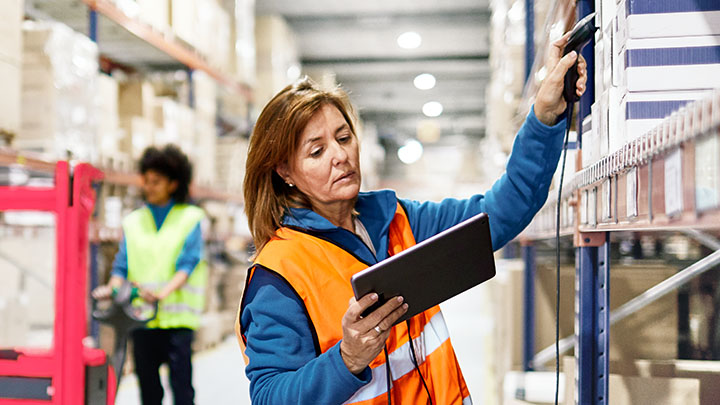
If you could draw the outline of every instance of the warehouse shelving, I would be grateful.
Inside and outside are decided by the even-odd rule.
[[[720,230],[720,208],[717,203],[698,207],[696,200],[695,158],[699,143],[714,139],[716,150],[720,137],[720,92],[712,98],[691,104],[669,117],[656,129],[622,146],[618,151],[583,169],[563,185],[563,194],[558,202],[556,190],[551,190],[547,203],[520,238],[525,266],[525,297],[523,363],[528,372],[555,358],[554,345],[536,354],[534,346],[534,289],[536,248],[533,241],[554,238],[557,203],[561,204],[561,235],[574,237],[576,274],[575,283],[575,334],[560,340],[560,354],[574,347],[576,359],[576,404],[608,404],[609,373],[609,334],[611,325],[682,285],[698,275],[720,264],[720,241],[703,232]],[[679,230],[699,241],[714,252],[610,312],[610,232]],[[590,106],[594,100],[594,41],[582,52],[589,65],[588,89],[580,101],[578,123],[590,114]],[[594,11],[594,0],[579,0],[575,6],[578,20]],[[571,2],[557,1],[556,7],[570,6]],[[532,88],[534,72],[530,72],[528,87]],[[577,167],[581,166],[581,156],[578,150]],[[713,173],[716,180],[720,173]]]
[[[83,0],[90,8],[108,18],[142,40],[152,45],[191,69],[203,70],[226,87],[235,91],[248,99],[252,99],[252,90],[247,84],[241,83],[212,66],[199,54],[172,36],[153,29],[147,24],[130,17],[109,0]]]

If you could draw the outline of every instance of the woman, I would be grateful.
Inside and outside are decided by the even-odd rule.
[[[560,59],[567,36],[553,45],[549,73],[538,93],[536,102],[518,134],[505,175],[484,195],[476,195],[466,200],[447,199],[439,203],[402,200],[389,190],[359,193],[361,178],[353,115],[346,95],[338,90],[323,92],[306,79],[284,89],[269,102],[258,119],[250,142],[244,186],[246,211],[258,254],[248,274],[247,286],[240,304],[236,330],[246,359],[251,398],[257,404],[423,403],[444,404],[472,403],[438,306],[397,325],[391,326],[408,308],[398,296],[364,318],[359,315],[378,299],[374,293],[355,301],[349,281],[353,274],[483,211],[489,214],[493,244],[496,250],[519,233],[543,204],[560,154],[565,120],[559,118],[566,106],[562,98],[563,76],[578,57],[573,53]],[[579,66],[578,95],[585,91],[586,63],[581,59]]]
[[[175,405],[194,404],[194,391],[192,383],[191,345],[194,331],[199,325],[199,317],[204,305],[204,288],[206,281],[206,265],[203,259],[203,242],[200,224],[204,217],[203,209],[187,204],[192,173],[192,167],[186,155],[177,147],[169,145],[161,149],[151,147],[145,150],[140,160],[140,168],[143,194],[147,204],[128,215],[123,222],[123,239],[113,265],[111,278],[108,285],[97,287],[92,294],[95,299],[108,299],[112,294],[112,289],[127,280],[139,285],[141,297],[148,302],[159,301],[157,317],[147,324],[147,328],[135,330],[132,334],[135,370],[138,377],[143,405],[160,405],[164,394],[159,375],[159,368],[162,363],[168,363],[170,370],[170,380]]]

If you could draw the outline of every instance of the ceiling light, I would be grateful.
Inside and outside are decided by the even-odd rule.
[[[408,165],[414,163],[419,160],[422,156],[423,152],[423,147],[421,143],[414,139],[406,141],[405,145],[399,148],[397,153],[400,160],[404,163]]]
[[[416,88],[423,90],[427,90],[431,89],[435,86],[436,82],[435,78],[432,74],[424,73],[415,77],[413,82]]]
[[[402,34],[397,38],[397,42],[400,47],[406,49],[414,49],[419,47],[422,41],[421,37],[418,33],[410,31],[411,32],[406,32]]]
[[[429,117],[437,117],[441,115],[443,111],[443,105],[435,101],[431,101],[424,104],[422,108],[423,114]]]
[[[294,81],[296,80],[300,77],[301,71],[300,72],[300,67],[296,65],[291,65],[287,70],[286,75],[287,73],[287,77],[290,81]]]

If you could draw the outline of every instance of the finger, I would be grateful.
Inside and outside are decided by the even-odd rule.
[[[548,79],[552,81],[557,83],[561,83],[564,79],[564,77],[567,72],[574,64],[577,58],[577,54],[575,51],[571,51],[571,52],[563,57],[557,64],[548,77]]]
[[[391,313],[396,309],[402,305],[403,301],[403,297],[395,297],[385,302],[382,306],[371,313],[361,321],[362,323],[360,330],[370,331]]]
[[[394,310],[383,319],[378,325],[381,330],[386,331],[392,328],[396,321],[402,317],[406,313],[408,309],[408,304],[405,303]]]
[[[369,307],[375,303],[378,299],[378,295],[375,293],[367,294],[356,301],[353,296],[349,301],[349,305],[348,309],[346,313],[351,320],[356,321],[360,318],[362,313]]]
[[[552,43],[552,45],[549,50],[548,61],[550,66],[554,66],[561,57],[562,57],[564,49],[569,39],[570,33],[571,32],[567,32],[560,38]]]

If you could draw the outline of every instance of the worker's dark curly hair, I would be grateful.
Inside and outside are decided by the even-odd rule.
[[[154,146],[149,147],[145,149],[140,160],[139,165],[140,173],[143,174],[150,170],[157,172],[167,177],[171,180],[177,181],[178,187],[172,195],[175,202],[182,203],[187,202],[189,198],[189,188],[192,178],[193,167],[187,156],[175,145],[169,144],[160,149]]]

